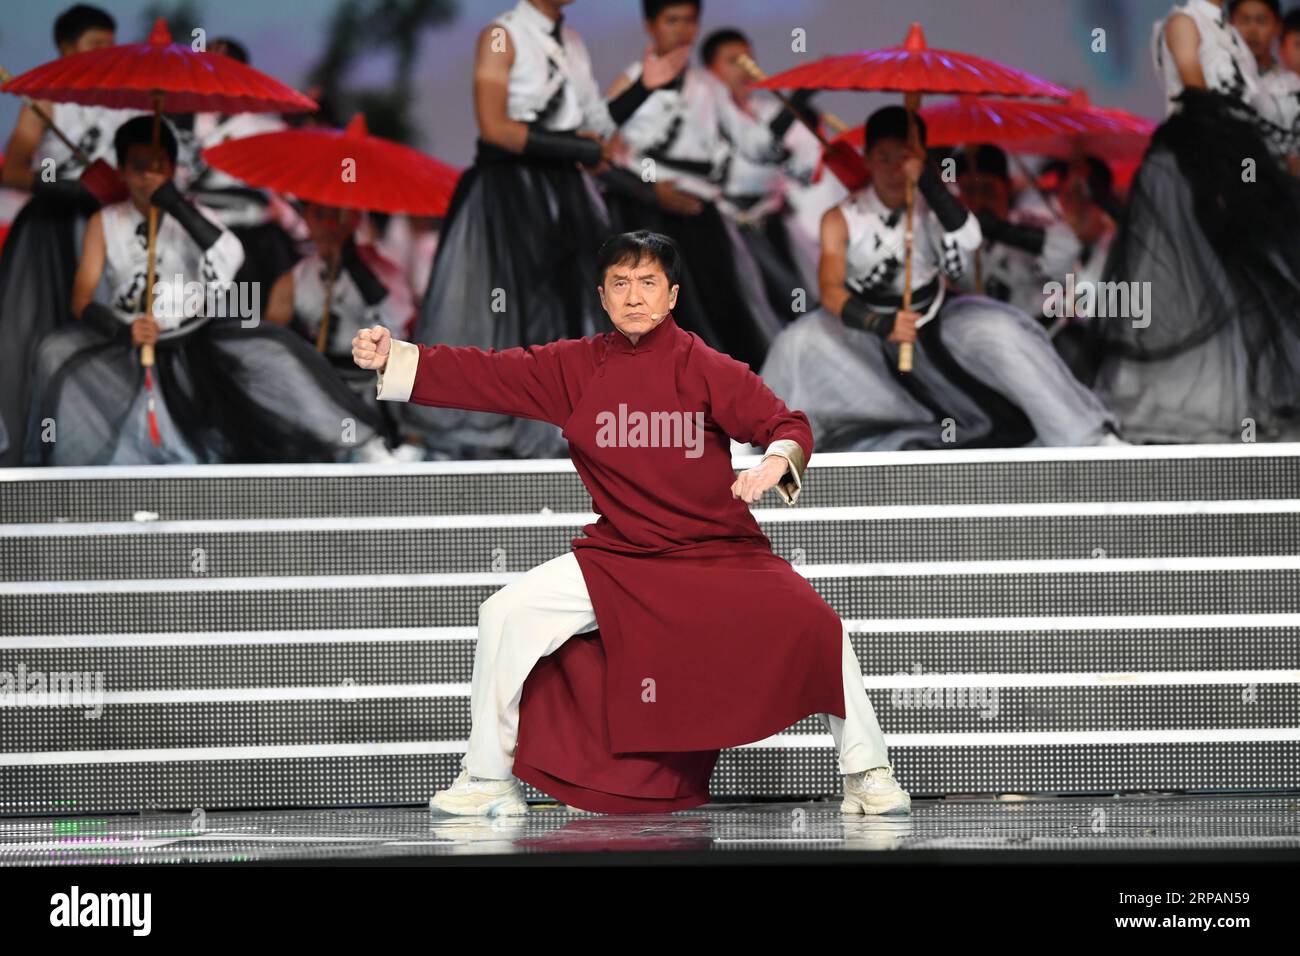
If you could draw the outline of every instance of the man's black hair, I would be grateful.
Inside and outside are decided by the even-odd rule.
[[[730,43],[742,43],[749,47],[750,43],[748,37],[740,31],[734,28],[723,28],[710,33],[704,40],[701,49],[701,61],[705,67],[711,66],[720,48],[724,45]]]
[[[957,150],[955,154],[955,171],[959,176],[971,171],[981,174],[994,176],[1006,181],[1010,182],[1009,163],[1006,152],[998,146],[990,144],[982,144],[972,149]]]
[[[76,4],[61,13],[56,19],[54,25],[54,38],[56,47],[65,44],[75,44],[85,32],[97,29],[116,33],[116,21],[109,13],[97,7],[85,4]]]
[[[1300,32],[1300,8],[1296,8],[1288,12],[1282,20],[1282,38],[1293,32]]]
[[[686,4],[693,6],[698,14],[702,9],[702,0],[642,0],[643,13],[645,21],[651,21],[657,18],[662,11],[668,7]]]
[[[597,273],[602,283],[609,268],[622,263],[638,264],[646,259],[656,260],[663,270],[671,286],[680,284],[682,269],[680,253],[672,239],[665,235],[647,230],[637,230],[616,235],[605,241],[597,254]]]
[[[249,54],[245,46],[235,39],[228,37],[220,37],[211,44],[214,48],[217,44],[225,44],[224,55],[225,55],[247,66],[250,62]]]
[[[892,105],[878,109],[869,116],[866,123],[864,149],[869,152],[878,142],[887,139],[896,139],[906,143],[908,139],[908,125],[907,110],[902,106]],[[919,144],[924,147],[926,143],[926,125],[920,114],[915,114],[914,118]]]
[[[1280,0],[1254,0],[1267,6],[1278,20],[1282,19]],[[1230,17],[1235,14],[1237,10],[1246,0],[1230,0],[1228,7]]]
[[[114,147],[119,170],[124,168],[130,147],[137,145],[149,146],[152,142],[153,116],[141,115],[126,121],[119,126],[114,136]],[[166,118],[161,121],[160,144],[174,166],[177,160],[178,152],[177,138]]]

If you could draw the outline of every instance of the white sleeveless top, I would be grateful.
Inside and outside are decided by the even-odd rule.
[[[656,179],[671,180],[681,188],[709,200],[720,195],[734,157],[739,153],[759,162],[771,161],[775,145],[766,123],[761,123],[739,111],[725,85],[707,70],[687,66],[679,87],[673,84],[654,90],[618,131],[631,152],[629,168],[640,175],[644,158],[666,157],[655,169]],[[672,167],[671,160],[709,164],[708,175]],[[635,82],[642,74],[639,60],[623,71],[627,80]]]
[[[507,113],[510,119],[527,123],[539,122],[544,129],[567,131],[587,128],[608,138],[616,129],[596,82],[588,52],[576,31],[566,26],[561,28],[562,43],[557,42],[552,34],[555,24],[527,0],[521,0],[516,6],[492,21],[508,32],[515,54],[508,81]]]
[[[51,116],[54,125],[87,154],[91,160],[101,159],[116,168],[116,159],[112,138],[120,124],[137,115],[148,115],[138,110],[111,109],[98,106],[84,106],[72,103],[54,103]],[[85,168],[64,142],[47,126],[36,148],[33,159],[37,170],[44,159],[53,159],[57,175],[60,179],[78,177]]]
[[[791,154],[782,161],[759,161],[739,150],[733,155],[723,193],[732,196],[776,193],[783,190],[788,178],[792,177],[802,182],[808,182],[815,171],[821,155],[821,145],[814,135],[800,122],[794,121],[783,138],[782,144]],[[740,114],[751,122],[767,127],[785,108],[775,96],[765,91],[755,91],[750,96],[747,113],[737,107]]]
[[[156,246],[154,319],[163,331],[175,328],[186,319],[204,312],[207,295],[194,295],[195,287],[186,288],[186,283],[200,283],[219,291],[228,288],[244,259],[243,247],[232,233],[223,229],[220,238],[204,253],[171,215],[162,214],[159,222]],[[105,207],[100,212],[105,241],[105,264],[100,290],[107,290],[107,302],[122,321],[129,323],[144,310],[147,269],[147,251],[148,221],[128,199]],[[212,211],[197,205],[206,218],[216,223]]]
[[[845,258],[846,284],[854,292],[871,291],[901,297],[904,287],[906,209],[891,210],[882,203],[871,186],[866,186],[838,204],[848,226],[848,241]],[[959,280],[967,273],[972,253],[982,244],[982,234],[976,216],[970,215],[958,230],[947,234],[919,191],[914,196],[912,290],[919,290],[939,278],[941,290],[917,324],[931,319],[942,303],[942,278]]]
[[[1296,149],[1296,116],[1287,116],[1280,101],[1263,88],[1256,61],[1240,34],[1227,18],[1227,0],[1221,7],[1206,0],[1187,0],[1154,25],[1152,36],[1152,54],[1164,85],[1167,115],[1178,107],[1172,100],[1185,88],[1164,35],[1165,26],[1170,16],[1184,14],[1194,19],[1200,38],[1198,56],[1208,89],[1234,97],[1253,110],[1261,122],[1257,124],[1271,148],[1280,156]]]

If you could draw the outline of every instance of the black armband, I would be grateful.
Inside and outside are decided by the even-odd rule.
[[[865,302],[858,298],[850,296],[841,309],[841,320],[850,327],[862,329],[878,334],[883,338],[888,336],[893,331],[894,321],[894,315],[890,313],[881,313],[872,311]]]
[[[607,103],[608,111],[615,124],[619,126],[623,125],[649,97],[652,91],[645,87],[642,77],[638,77],[630,86]]]
[[[564,133],[545,130],[532,124],[529,128],[523,152],[524,155],[541,159],[560,160],[571,160],[586,166],[597,166],[603,158],[602,147],[598,141],[571,133]]]
[[[932,165],[926,162],[918,183],[919,189],[946,232],[953,232],[961,228],[969,215],[967,208],[943,183]]]
[[[991,213],[983,213],[978,217],[983,235],[986,240],[999,243],[1025,251],[1037,256],[1042,254],[1046,239],[1046,229],[1037,226],[1013,223],[1002,219]]]
[[[388,289],[363,260],[353,237],[349,237],[342,247],[340,254],[340,263],[357,287],[367,307],[375,307],[388,296]]]
[[[784,137],[798,116],[805,113],[807,107],[816,91],[809,89],[798,89],[790,98],[790,105],[783,105],[783,109],[773,118],[769,125],[769,130],[775,141],[779,143]]]
[[[202,213],[183,197],[173,182],[169,181],[157,188],[150,197],[150,202],[172,215],[203,251],[209,249],[221,236],[221,228],[204,217]]]
[[[123,322],[111,308],[104,304],[93,300],[82,310],[80,319],[114,340],[129,343],[131,339],[131,324]]]

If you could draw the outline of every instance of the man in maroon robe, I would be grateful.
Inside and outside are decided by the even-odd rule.
[[[609,239],[598,255],[599,295],[615,329],[603,334],[499,351],[392,341],[383,326],[361,331],[352,342],[357,365],[378,371],[378,399],[501,413],[559,425],[599,518],[572,542],[574,550],[538,566],[482,603],[471,691],[472,729],[457,781],[430,801],[434,809],[454,814],[511,815],[527,812],[516,777],[580,809],[607,812],[682,810],[708,801],[708,779],[720,749],[767,738],[811,714],[819,714],[836,742],[846,813],[910,811],[910,797],[897,784],[845,625],[814,588],[772,549],[749,507],[773,487],[789,505],[796,501],[813,444],[807,417],[786,407],[749,367],[713,349],[673,321],[681,263],[671,239],[641,230]],[[731,439],[765,448],[761,464],[736,476],[732,466]]]

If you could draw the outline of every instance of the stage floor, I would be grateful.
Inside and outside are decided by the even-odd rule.
[[[952,798],[914,801],[911,815],[842,816],[838,800],[800,803],[717,803],[695,810],[663,815],[597,815],[572,812],[553,804],[534,804],[526,818],[500,819],[434,816],[428,809],[412,807],[0,818],[0,866],[175,864],[447,864],[501,861],[516,863],[648,863],[877,862],[881,863],[1174,862],[1243,862],[1300,859],[1300,792],[1257,795],[1142,795],[1082,797]]]

